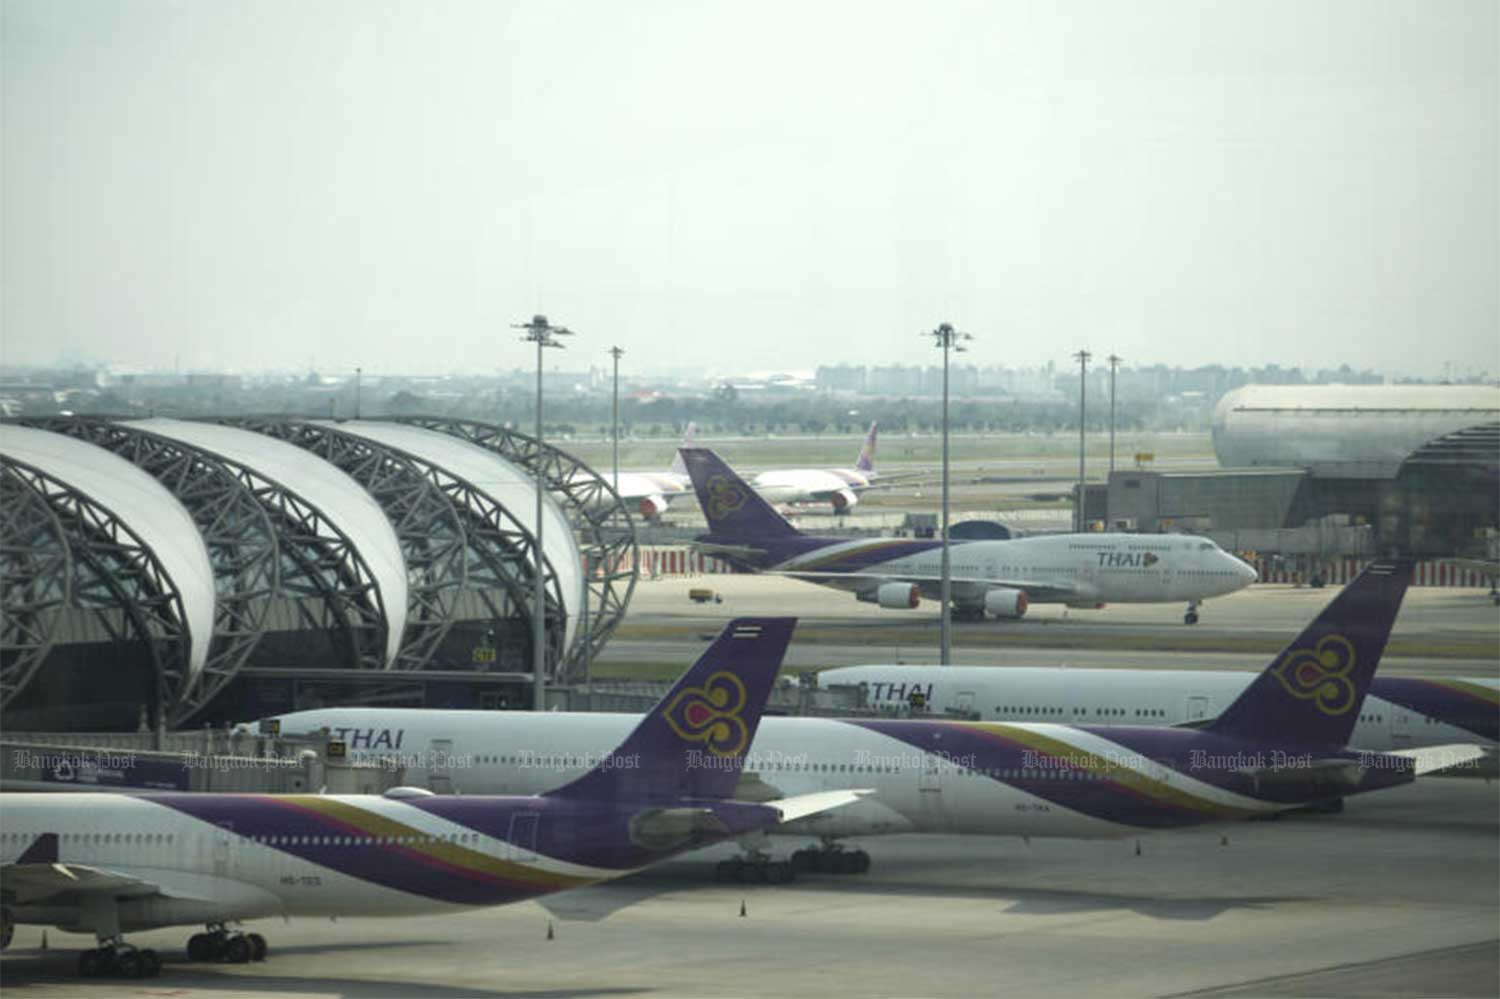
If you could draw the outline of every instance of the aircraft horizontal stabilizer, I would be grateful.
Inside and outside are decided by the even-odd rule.
[[[850,804],[867,795],[874,793],[873,789],[852,789],[817,792],[774,800],[765,804],[776,809],[781,813],[781,821],[785,823]]]
[[[1487,753],[1483,747],[1471,744],[1449,744],[1443,745],[1390,751],[1390,755],[1407,757],[1415,762],[1415,775],[1421,775],[1462,765],[1484,757]]]

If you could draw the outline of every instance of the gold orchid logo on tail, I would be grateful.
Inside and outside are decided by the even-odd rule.
[[[1288,694],[1301,700],[1312,700],[1320,711],[1327,715],[1334,716],[1345,714],[1353,708],[1357,699],[1355,685],[1348,677],[1355,664],[1355,653],[1351,642],[1343,635],[1327,635],[1318,641],[1314,649],[1303,648],[1290,651],[1272,671]]]
[[[749,729],[739,715],[747,701],[744,685],[736,675],[726,671],[720,671],[710,675],[702,686],[685,688],[669,704],[664,713],[667,724],[681,738],[690,742],[703,742],[710,753],[723,757],[736,756],[744,749],[749,739]]]
[[[708,501],[708,515],[712,518],[719,519],[742,508],[747,500],[743,489],[723,476],[713,476],[707,483]]]

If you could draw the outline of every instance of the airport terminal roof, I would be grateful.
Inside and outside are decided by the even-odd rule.
[[[215,589],[213,568],[199,532],[187,510],[163,485],[128,461],[94,445],[62,435],[12,424],[0,425],[0,453],[13,460],[31,466],[74,489],[121,520],[149,548],[161,564],[181,600],[189,639],[187,662],[190,675],[196,678],[206,659],[214,631]]]
[[[502,506],[512,519],[534,535],[536,519],[535,505],[536,489],[532,475],[493,452],[453,436],[413,425],[372,421],[317,422],[418,457],[467,482]],[[544,493],[543,540],[544,555],[556,575],[565,604],[566,624],[563,648],[570,648],[579,624],[578,610],[584,602],[582,564],[576,538],[566,516],[551,495]]]
[[[352,543],[376,580],[387,624],[385,665],[394,664],[405,625],[408,602],[406,568],[398,539],[384,512],[363,487],[335,466],[295,446],[252,431],[203,422],[156,418],[127,422],[133,426],[201,448],[248,467],[307,500],[329,520],[321,528],[328,531],[334,524]]]
[[[1496,455],[1487,442],[1500,430],[1500,386],[1390,385],[1248,385],[1227,393],[1220,401],[1213,418],[1213,440],[1220,465],[1227,468],[1266,466],[1303,468],[1326,477],[1357,478],[1394,478],[1407,461],[1427,446],[1450,439],[1444,451],[1452,463],[1464,460],[1493,463]]]

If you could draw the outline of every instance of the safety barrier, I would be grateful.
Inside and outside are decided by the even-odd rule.
[[[1341,557],[1328,559],[1309,559],[1289,558],[1277,563],[1260,557],[1250,561],[1260,575],[1260,583],[1306,583],[1319,576],[1326,584],[1341,585],[1351,581],[1372,560],[1363,558]],[[1490,582],[1486,575],[1476,569],[1460,566],[1444,560],[1418,562],[1412,585],[1426,587],[1462,587],[1489,588]]]
[[[636,563],[641,577],[645,579],[672,577],[689,577],[701,575],[726,574],[734,572],[726,563],[688,548],[678,547],[651,547],[641,546],[636,551]],[[628,554],[621,560],[619,568],[628,569],[631,561]]]

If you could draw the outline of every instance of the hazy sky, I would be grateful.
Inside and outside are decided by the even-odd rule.
[[[1500,20],[1494,0],[849,3],[431,2],[3,0],[2,360],[17,364],[88,358],[147,368],[483,371],[534,363],[507,325],[539,311],[580,331],[560,365],[606,364],[610,344],[626,347],[625,369],[699,365],[722,371],[835,363],[927,363],[938,354],[916,334],[946,318],[975,334],[973,363],[1063,363],[1079,345],[1135,363],[1352,365],[1420,372],[1500,368]]]

